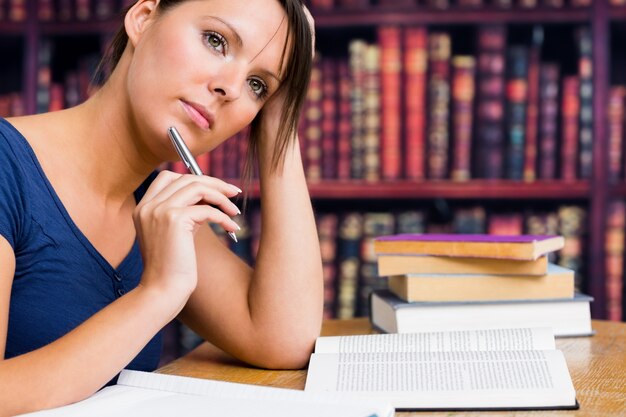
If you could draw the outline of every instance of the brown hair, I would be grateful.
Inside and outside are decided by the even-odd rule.
[[[282,164],[289,145],[295,136],[301,109],[306,97],[312,66],[312,31],[304,10],[302,0],[278,0],[285,10],[289,29],[288,34],[290,42],[285,39],[285,47],[281,60],[288,59],[279,89],[275,94],[282,93],[286,94],[285,106],[282,111],[276,146],[272,156],[271,165],[271,170],[276,171]],[[117,65],[128,42],[128,37],[123,24],[113,38],[98,69],[110,73]],[[254,162],[258,154],[259,143],[261,139],[262,109],[251,123],[249,131],[249,148],[243,178],[248,182],[252,176]],[[162,0],[158,3],[157,10],[164,12],[184,2],[186,0]],[[122,12],[123,17],[132,5],[131,5]]]

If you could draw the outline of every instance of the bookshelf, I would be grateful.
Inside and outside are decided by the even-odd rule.
[[[592,35],[593,97],[593,159],[591,175],[587,178],[570,180],[548,179],[525,181],[506,179],[470,179],[466,181],[397,178],[390,180],[341,179],[320,177],[310,179],[310,189],[315,205],[329,211],[346,212],[372,209],[381,211],[381,200],[389,202],[395,210],[427,206],[434,200],[442,200],[462,208],[471,203],[491,207],[504,207],[506,211],[515,211],[516,206],[526,207],[534,205],[556,209],[561,204],[575,204],[586,210],[586,233],[584,237],[585,291],[595,297],[592,307],[593,317],[599,319],[607,317],[605,246],[608,206],[612,200],[626,200],[626,183],[622,174],[617,182],[610,179],[608,169],[608,149],[607,104],[611,82],[626,82],[613,69],[622,68],[623,63],[615,58],[618,48],[611,42],[614,35],[623,42],[626,38],[623,28],[626,23],[626,6],[611,6],[608,1],[594,0],[589,7],[574,7],[566,0],[562,7],[548,7],[540,0],[534,8],[522,8],[516,0],[510,8],[496,7],[495,1],[483,0],[484,7],[460,7],[455,0],[445,9],[436,9],[426,0],[398,2],[403,4],[388,7],[383,0],[360,1],[358,6],[344,7],[349,1],[335,0],[332,8],[315,7],[316,1],[309,1],[316,20],[319,50],[322,56],[347,57],[349,40],[364,37],[368,42],[376,42],[377,27],[394,26],[402,29],[420,26],[430,30],[450,33],[454,53],[476,54],[474,43],[465,38],[476,35],[477,28],[495,23],[506,26],[512,37],[528,39],[532,25],[542,25],[551,38],[558,32],[566,32],[569,37],[578,26],[589,26]],[[118,19],[112,15],[98,19],[94,12],[88,20],[44,21],[38,19],[38,0],[25,0],[26,16],[23,21],[12,21],[6,16],[0,23],[0,53],[6,52],[14,63],[6,69],[0,69],[0,96],[17,91],[21,95],[25,113],[37,112],[38,80],[42,45],[51,40],[56,45],[50,66],[52,81],[61,81],[70,67],[76,66],[83,55],[100,53],[106,41],[118,27]],[[577,66],[576,47],[572,41],[556,59],[571,72]],[[558,36],[543,54],[558,54]],[[258,184],[253,183],[250,193],[253,201],[258,198]],[[5,0],[3,6],[8,9],[13,1]]]

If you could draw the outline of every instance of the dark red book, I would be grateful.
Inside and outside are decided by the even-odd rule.
[[[424,160],[425,162],[426,107],[427,69],[428,65],[427,56],[428,33],[426,27],[409,27],[404,30],[404,63],[403,67],[404,73],[404,118],[405,122],[404,141],[404,174],[407,179],[418,180],[425,178]]]
[[[429,179],[440,180],[447,178],[449,167],[448,155],[450,140],[449,124],[450,106],[450,75],[451,41],[449,33],[437,32],[430,34],[429,39],[428,114],[427,170]]]
[[[559,77],[560,77],[558,64],[554,63],[542,63],[540,66],[539,118],[538,147],[538,177],[541,179],[553,179],[557,178],[557,163],[558,157],[557,153],[558,133],[559,99],[560,84]]]
[[[321,105],[321,177],[325,179],[335,179],[337,176],[337,150],[336,146],[337,138],[337,73],[336,62],[331,58],[322,58],[321,63],[321,88],[322,92]]]
[[[501,25],[479,26],[478,33],[476,120],[474,155],[476,177],[481,178],[495,179],[502,178],[504,173],[504,164],[505,140],[504,130],[505,70],[506,27]]]
[[[471,178],[471,149],[473,122],[473,113],[475,89],[475,59],[470,56],[457,56],[452,58],[452,141],[453,145],[451,178],[456,181],[465,181]]]
[[[351,120],[352,116],[351,99],[352,83],[350,75],[350,69],[347,60],[341,59],[338,64],[338,109],[337,132],[337,179],[343,180],[347,180],[351,178],[351,160],[352,150],[351,146],[352,134],[352,125]]]
[[[388,180],[395,180],[400,178],[402,165],[401,161],[402,153],[401,143],[402,129],[401,94],[401,71],[402,67],[401,46],[401,29],[397,26],[383,26],[378,28],[378,40],[380,48],[381,116],[382,121],[380,145],[381,155],[381,168],[382,178]]]
[[[571,75],[563,77],[563,90],[561,108],[561,115],[562,120],[561,125],[561,179],[568,181],[574,181],[577,177],[578,148],[579,132],[579,113],[580,109],[579,88],[579,80],[578,76]]]

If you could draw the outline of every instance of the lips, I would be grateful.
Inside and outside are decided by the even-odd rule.
[[[181,100],[184,109],[193,122],[204,131],[210,129],[214,122],[214,116],[209,112],[202,106],[198,104],[193,102],[189,102]]]

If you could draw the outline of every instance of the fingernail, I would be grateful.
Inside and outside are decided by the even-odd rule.
[[[229,184],[232,188],[233,189],[238,193],[242,193],[242,190],[234,185],[233,184]]]

